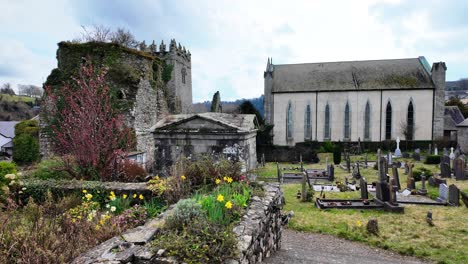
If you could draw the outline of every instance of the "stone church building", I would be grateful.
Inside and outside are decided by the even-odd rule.
[[[265,116],[267,122],[273,125],[274,145],[287,145],[292,146],[299,142],[310,141],[364,141],[377,142],[387,140],[394,140],[398,137],[410,140],[435,140],[444,137],[444,96],[446,67],[444,62],[437,62],[430,66],[424,57],[402,59],[290,64],[275,65],[269,58],[264,74]]]

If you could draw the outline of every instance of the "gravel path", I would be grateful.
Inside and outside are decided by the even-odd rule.
[[[393,252],[370,247],[361,243],[349,241],[328,235],[311,233],[306,233],[283,229],[282,238],[282,246],[281,250],[273,254],[268,258],[264,260],[264,263],[275,264],[280,264],[289,263],[293,264],[324,263],[342,263],[365,264],[391,264],[402,263],[407,264],[428,263],[413,257],[403,256]]]

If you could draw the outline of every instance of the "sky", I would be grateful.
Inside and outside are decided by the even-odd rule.
[[[82,31],[82,26],[103,25],[111,28],[122,27],[129,29],[139,41],[160,43],[162,39],[167,44],[173,37],[192,53],[193,102],[210,100],[216,91],[220,91],[222,101],[257,97],[263,94],[263,74],[269,56],[275,64],[303,63],[335,61],[403,58],[425,56],[429,63],[443,61],[447,63],[447,81],[468,77],[468,0],[332,0],[277,1],[249,0],[102,0],[0,0],[0,84],[10,82],[15,88],[17,84],[32,84],[41,86],[57,63],[55,56],[58,42],[79,37]]]

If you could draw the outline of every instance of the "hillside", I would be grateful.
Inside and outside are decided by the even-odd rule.
[[[247,99],[241,99],[234,101],[223,101],[221,102],[223,111],[225,113],[232,113],[236,112],[238,107],[242,102],[246,101],[250,101],[254,106],[260,113],[263,118],[264,114],[264,110],[263,105],[264,97],[263,95],[257,98]],[[196,113],[208,112],[210,111],[211,101],[206,101],[204,102],[198,103],[194,103],[193,106],[193,111]]]

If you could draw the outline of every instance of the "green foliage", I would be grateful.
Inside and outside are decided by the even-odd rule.
[[[433,174],[432,171],[424,167],[419,167],[413,170],[413,176],[415,180],[416,181],[420,181],[421,179],[422,174],[424,173],[425,177],[426,175],[426,180]]]
[[[13,140],[14,149],[13,154],[13,160],[19,164],[25,164],[33,162],[39,160],[40,157],[39,152],[39,144],[38,139],[29,134],[22,134],[15,137]]]
[[[202,210],[202,206],[193,199],[184,199],[179,201],[174,209],[171,214],[167,216],[166,220],[166,224],[167,228],[175,230],[182,230],[186,226],[192,224],[192,221],[198,218],[203,218],[204,214]]]
[[[226,260],[236,256],[237,244],[236,238],[232,232],[232,226],[225,226],[214,224],[199,218],[193,220],[190,224],[185,226],[182,230],[175,231],[167,228],[163,229],[153,242],[153,247],[158,249],[165,248],[170,256],[175,256],[186,263],[222,263]]]
[[[440,164],[441,160],[441,156],[437,155],[428,155],[426,158],[425,162],[423,163],[428,164]]]
[[[15,174],[17,171],[17,167],[15,163],[4,161],[0,161],[0,181],[2,181],[5,175],[8,174]]]
[[[15,125],[15,135],[18,136],[24,134],[29,134],[29,135],[37,137],[39,134],[39,125],[37,120],[24,120]]]
[[[174,66],[165,62],[163,63],[162,76],[161,75],[163,82],[167,84],[171,79],[172,77],[172,73]]]
[[[110,209],[114,214],[120,214],[125,210],[129,209],[130,208],[131,200],[132,199],[127,196],[113,196],[106,207]]]
[[[333,156],[334,164],[337,165],[341,163],[341,149],[340,145],[336,145],[333,150]]]
[[[64,161],[58,157],[54,157],[54,158],[42,160],[37,166],[36,170],[32,171],[29,175],[34,178],[37,178],[43,180],[53,179],[58,180],[63,179],[70,178],[70,174],[63,170],[65,166]]]
[[[329,153],[334,152],[335,148],[337,147],[333,142],[329,141],[325,141],[320,147],[319,151],[317,152],[322,153]]]
[[[153,218],[159,215],[159,214],[167,209],[167,205],[164,200],[157,198],[153,198],[148,201],[145,201],[143,205],[146,209],[147,214],[148,218]]]

